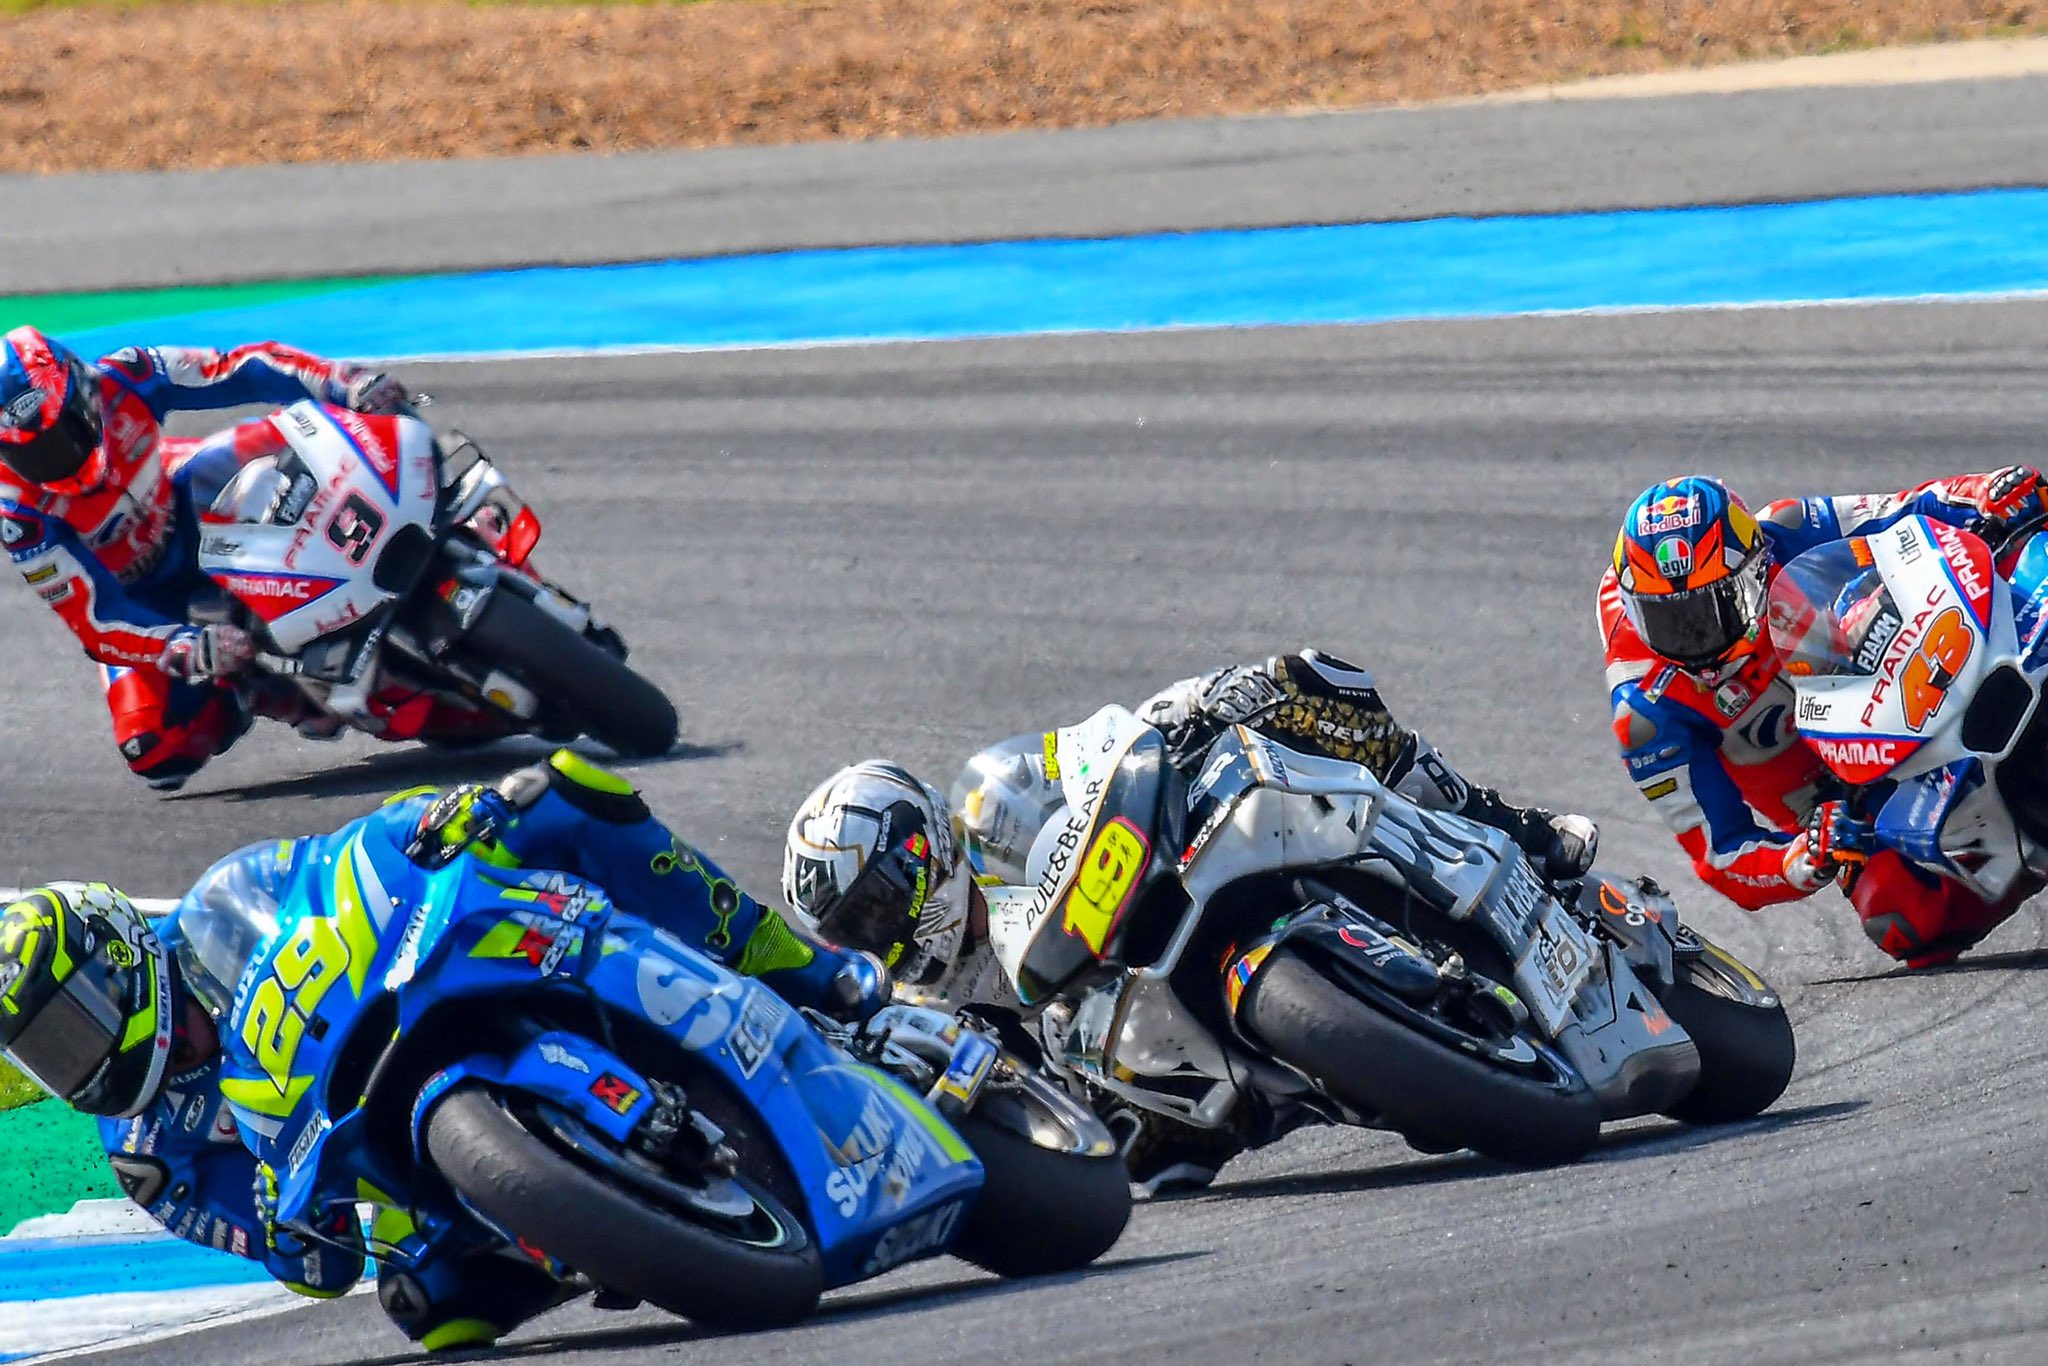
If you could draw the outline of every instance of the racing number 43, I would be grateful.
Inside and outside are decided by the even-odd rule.
[[[272,973],[253,992],[240,1036],[281,1095],[289,1095],[292,1066],[309,1024],[328,991],[347,970],[350,954],[330,919],[310,915],[302,920],[274,960]]]

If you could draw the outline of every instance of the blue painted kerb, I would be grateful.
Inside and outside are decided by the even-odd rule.
[[[610,266],[496,271],[412,279],[272,306],[222,310],[71,337],[85,351],[138,343],[228,344],[268,336],[330,355],[380,357],[715,347],[1201,327],[1347,323],[1584,311],[1995,295],[2048,290],[2048,189],[2016,189],[1759,205],[1162,234],[1102,240],[1056,240],[794,252]]]
[[[65,1239],[29,1239],[0,1241],[0,1303],[58,1300],[85,1295],[146,1292],[159,1293],[195,1288],[267,1281],[271,1278],[262,1264],[170,1238],[160,1237],[145,1240]]]

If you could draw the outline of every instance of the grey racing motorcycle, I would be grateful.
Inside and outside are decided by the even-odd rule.
[[[1169,763],[1164,735],[1115,705],[1047,738],[1048,772],[1066,799],[1034,840],[1023,885],[986,887],[991,943],[1027,1008],[1038,1008],[1050,1067],[1133,1106],[1207,1129],[1242,1123],[1245,1113],[1392,1129],[1426,1152],[1467,1148],[1524,1166],[1570,1162],[1593,1147],[1603,1121],[1657,1113],[1692,1123],[1730,1122],[1758,1114],[1780,1097],[1794,1070],[1795,1040],[1778,994],[1758,974],[1681,922],[1673,899],[1652,881],[1597,872],[1561,885],[1546,882],[1502,831],[1408,802],[1358,765],[1298,753],[1239,726],[1221,735],[1191,780]]]

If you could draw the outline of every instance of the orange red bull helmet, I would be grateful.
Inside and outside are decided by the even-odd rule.
[[[1630,506],[1614,549],[1614,568],[1629,619],[1648,648],[1673,663],[1692,670],[1718,669],[1753,652],[1758,644],[1772,558],[1758,523],[1742,501],[1717,479],[1689,476],[1652,485]]]

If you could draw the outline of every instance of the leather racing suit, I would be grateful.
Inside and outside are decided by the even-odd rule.
[[[320,876],[321,861],[358,835],[412,848],[420,831],[500,866],[560,871],[598,883],[618,908],[649,922],[741,972],[756,975],[796,1003],[846,1009],[850,971],[879,1005],[881,978],[866,960],[805,940],[653,816],[627,782],[561,750],[547,762],[512,774],[493,787],[407,793],[330,834],[250,846],[217,863],[158,928],[182,969],[193,951],[182,921],[213,888],[254,886],[278,901],[297,876]],[[241,1121],[220,1093],[221,1058],[213,1058],[170,1078],[159,1100],[134,1119],[101,1121],[102,1140],[122,1189],[159,1222],[182,1238],[256,1261],[293,1290],[316,1297],[338,1296],[354,1286],[365,1271],[362,1234],[353,1206],[321,1212],[315,1225],[324,1243],[268,1220],[269,1174],[241,1142]],[[370,1231],[376,1243],[397,1245],[417,1259],[409,1268],[386,1262],[379,1274],[379,1300],[398,1327],[430,1349],[481,1345],[564,1298],[563,1285],[527,1263],[500,1253],[441,1255],[421,1240],[402,1211],[383,1210]]]
[[[247,709],[233,689],[211,681],[181,682],[157,667],[167,645],[186,627],[188,603],[208,585],[196,565],[197,514],[273,433],[265,422],[248,423],[202,440],[166,436],[161,425],[171,412],[314,400],[345,406],[367,372],[273,343],[259,343],[224,352],[192,348],[128,348],[97,361],[107,475],[92,491],[66,497],[0,471],[0,537],[18,571],[68,627],[101,670],[118,747],[132,770],[166,787],[183,780],[247,729]]]
[[[1804,897],[1817,890],[1787,873],[1787,855],[1815,807],[1839,785],[1798,734],[1794,691],[1764,638],[1751,654],[1720,670],[1695,674],[1651,652],[1628,619],[1615,573],[1610,567],[1600,584],[1598,606],[1615,730],[1630,778],[1672,829],[1701,881],[1748,911]],[[1873,941],[1886,953],[1917,967],[1947,961],[2003,920],[2019,903],[1988,905],[1955,884],[1918,869],[1893,850],[1873,853],[1849,886],[1849,898]],[[1768,504],[1757,518],[1772,555],[1773,572],[1811,548],[1848,537],[1873,534],[1915,514],[1962,528],[1980,522],[1989,473],[1935,480],[1891,495],[1848,495],[1782,500]]]

